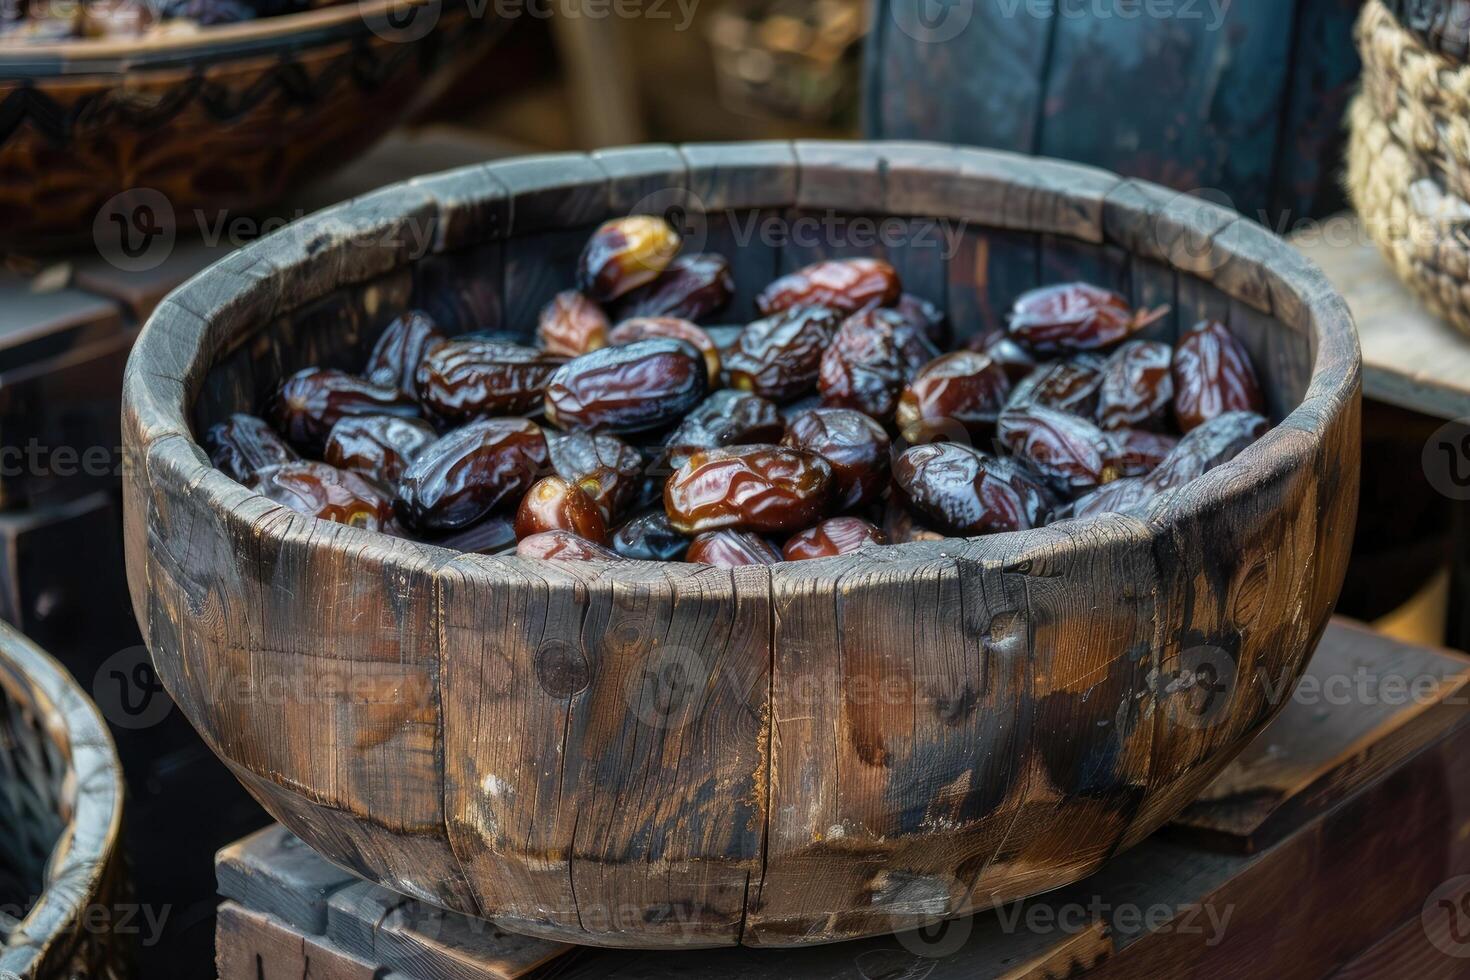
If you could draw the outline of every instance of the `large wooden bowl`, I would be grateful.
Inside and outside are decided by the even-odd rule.
[[[129,576],[137,612],[164,683],[205,738],[273,815],[334,861],[397,890],[528,933],[595,945],[813,944],[911,926],[1071,883],[1146,836],[1190,800],[1282,705],[1325,626],[1343,577],[1357,501],[1360,360],[1349,312],[1321,275],[1286,244],[1233,212],[1084,167],[932,144],[794,143],[653,147],[514,160],[413,181],[324,212],[231,256],[171,294],[142,333],[125,380]],[[963,334],[995,321],[1016,292],[1041,280],[1085,277],[1178,305],[1164,332],[1208,313],[1226,318],[1256,356],[1278,425],[1254,446],[1140,519],[1114,516],[1021,533],[893,547],[863,556],[731,570],[683,564],[562,563],[466,555],[302,517],[246,490],[210,466],[195,435],[225,412],[254,409],[287,372],[315,363],[357,367],[387,320],[416,300],[463,330],[483,323],[530,330],[538,305],[571,280],[573,259],[595,223],[656,201],[683,218],[695,245],[730,252],[737,274],[736,320],[776,270],[864,247],[831,243],[887,214],[914,240],[888,250],[913,290],[946,302]],[[780,242],[771,229],[837,227],[854,215],[868,223]],[[430,252],[415,261],[413,243],[429,229]]]
[[[404,0],[354,0],[338,6],[173,34],[129,40],[81,39],[58,43],[0,46],[0,243],[23,250],[95,236],[106,253],[134,257],[161,228],[209,235],[244,210],[274,203],[295,186],[350,161],[418,107],[426,104],[496,38],[505,25],[491,5],[476,15],[460,0],[427,0],[414,19],[398,13]]]

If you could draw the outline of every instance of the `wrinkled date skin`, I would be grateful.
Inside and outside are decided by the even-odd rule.
[[[1241,343],[1219,321],[1207,320],[1195,325],[1179,343],[1173,359],[1174,409],[1179,428],[1186,433],[1212,419],[1232,411],[1264,412],[1264,401],[1260,386],[1249,356]]]
[[[866,545],[886,545],[887,540],[882,531],[868,522],[856,517],[836,517],[824,521],[795,535],[787,541],[783,549],[783,557],[789,561],[795,561],[837,556],[857,551]]]
[[[571,561],[623,561],[617,553],[601,545],[583,538],[569,531],[558,529],[539,533],[521,539],[516,548],[516,554],[521,557]]]
[[[726,568],[754,565],[771,565],[782,561],[782,555],[774,546],[756,534],[727,530],[720,530],[697,535],[689,545],[685,558],[687,562],[705,564]]]
[[[602,304],[614,300],[657,279],[671,263],[681,244],[679,233],[662,218],[648,215],[635,215],[606,222],[593,233],[580,256],[578,270],[578,282],[582,292]]]
[[[987,354],[961,350],[942,355],[921,367],[904,389],[898,403],[896,421],[900,430],[907,433],[920,424],[951,420],[961,424],[971,436],[981,437],[991,432],[1010,392],[1010,382],[1003,368]]]
[[[569,483],[576,485],[595,502],[606,524],[613,522],[637,501],[644,472],[644,460],[639,452],[612,434],[576,432],[567,434],[548,433],[547,440],[551,464],[557,475]]]
[[[718,383],[721,371],[721,357],[718,347],[705,331],[690,321],[673,317],[644,317],[625,320],[612,329],[608,336],[608,344],[621,346],[647,339],[662,337],[685,341],[699,351],[705,361],[711,387]]]
[[[333,369],[307,368],[291,376],[280,388],[271,404],[270,414],[276,428],[295,446],[319,455],[333,426],[344,417],[366,415],[393,415],[401,417],[417,417],[420,410],[412,398],[398,388],[379,385],[357,376]]]
[[[1111,355],[1103,369],[1098,394],[1097,421],[1103,429],[1111,431],[1134,428],[1155,429],[1165,424],[1174,393],[1171,367],[1173,352],[1169,345],[1151,341],[1135,340],[1124,343]]]
[[[1118,473],[1110,466],[1111,447],[1105,433],[1091,422],[1078,416],[1042,406],[1032,406],[1023,411],[1004,411],[997,424],[997,438],[1006,449],[1069,495],[1086,492],[1117,477]]]
[[[1112,346],[1166,314],[1167,309],[1135,313],[1124,298],[1108,290],[1084,283],[1069,283],[1044,287],[1027,292],[1017,299],[1010,314],[1009,329],[1012,336],[1033,352],[1048,354],[1069,351],[1095,350]]]
[[[679,561],[686,553],[690,544],[690,539],[679,533],[662,511],[655,511],[632,519],[615,530],[612,536],[612,549],[625,559],[655,561]]]
[[[937,348],[943,348],[949,341],[949,324],[946,314],[932,303],[927,300],[909,293],[903,293],[893,308],[925,336],[927,340]]]
[[[699,451],[668,479],[664,494],[665,509],[674,527],[682,533],[695,534],[725,528],[766,533],[790,532],[809,526],[825,515],[831,499],[833,480],[830,464],[814,453],[783,447],[765,446]]]
[[[299,460],[263,470],[250,482],[250,489],[296,512],[321,519],[376,531],[388,529],[392,525],[393,511],[389,497],[362,476],[320,462]]]
[[[550,476],[537,481],[521,500],[514,524],[516,538],[521,539],[549,530],[567,530],[589,541],[604,545],[608,542],[606,526],[600,511],[592,499],[577,486],[557,476]]]
[[[435,430],[423,420],[398,418],[390,416],[361,416],[344,418],[334,426],[326,442],[324,457],[326,462],[341,469],[355,471],[386,486],[395,486],[402,473],[424,448],[438,438]]]
[[[781,444],[815,453],[825,459],[832,469],[834,480],[834,507],[838,510],[848,510],[877,501],[887,485],[891,442],[888,435],[875,420],[857,411],[834,408],[815,408],[803,412],[792,419]]]
[[[535,348],[489,341],[451,341],[432,351],[418,368],[417,381],[420,399],[434,414],[450,423],[459,423],[489,416],[525,413],[533,410],[540,404],[547,381],[564,362]]]
[[[1109,456],[1110,463],[1121,477],[1132,477],[1145,475],[1159,466],[1180,441],[1177,437],[1152,431],[1133,429],[1107,432],[1111,450]]]
[[[870,307],[891,306],[899,300],[901,292],[900,280],[894,267],[886,261],[870,258],[856,258],[819,261],[779,278],[767,286],[756,298],[757,308],[764,317],[800,306],[824,307],[845,316]]]
[[[428,354],[448,340],[428,314],[421,311],[410,311],[394,319],[379,338],[368,360],[364,375],[369,380],[376,384],[400,389],[412,397],[417,397],[416,374],[419,365]]]
[[[753,322],[742,330],[733,349],[725,356],[725,366],[732,387],[752,392],[778,402],[790,401],[811,391],[816,383],[823,352],[831,342],[839,324],[836,313],[819,307],[795,307]]]
[[[611,327],[607,315],[594,301],[576,290],[568,290],[557,294],[540,312],[537,325],[537,336],[544,350],[549,354],[568,357],[575,357],[606,346]]]
[[[264,420],[252,415],[237,413],[210,428],[204,440],[212,463],[229,477],[242,484],[248,484],[255,475],[266,468],[297,460],[300,456]]]
[[[407,526],[418,531],[443,532],[467,526],[500,507],[517,502],[541,474],[549,463],[546,441],[538,425],[524,418],[502,418],[473,422],[446,435],[424,449],[403,474],[394,506],[400,520]]]
[[[673,317],[697,321],[718,312],[728,305],[734,291],[734,283],[729,264],[724,257],[714,253],[701,253],[676,257],[653,282],[630,293],[619,302],[616,311],[620,319],[643,317]]]
[[[971,535],[1028,529],[1040,525],[1054,500],[1042,484],[1008,461],[981,453],[971,447],[954,443],[936,443],[908,448],[893,465],[894,484],[906,505],[928,525],[947,534]]]
[[[823,353],[819,371],[818,386],[824,406],[857,410],[879,419],[887,419],[893,416],[903,384],[923,365],[938,356],[938,352],[922,333],[895,311],[886,309],[872,309],[855,314],[844,320],[830,347]]]
[[[711,394],[672,431],[664,442],[675,469],[694,451],[743,444],[766,444],[780,442],[787,428],[776,406],[768,400],[750,392],[722,389]]]
[[[696,349],[684,341],[669,339],[649,339],[621,346],[608,347],[571,360],[556,371],[545,385],[545,415],[552,424],[567,430],[633,432],[662,428],[674,422],[705,398],[709,385],[705,361]]]
[[[1082,354],[1070,359],[1041,365],[1014,387],[1005,407],[1009,410],[1025,410],[1035,404],[1091,418],[1095,415],[1102,381],[1102,369],[1105,362],[1092,354]]]
[[[1037,366],[1035,358],[1003,330],[994,329],[970,339],[965,349],[987,354],[1002,367],[1011,383],[1015,385],[1030,375]]]

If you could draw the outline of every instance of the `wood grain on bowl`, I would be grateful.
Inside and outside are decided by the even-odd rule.
[[[125,383],[129,581],[162,680],[203,736],[274,815],[327,857],[392,889],[532,935],[607,946],[800,945],[908,928],[1076,881],[1180,811],[1281,706],[1325,626],[1343,577],[1357,500],[1360,357],[1348,312],[1320,274],[1286,244],[1233,213],[1088,168],[998,153],[919,144],[764,143],[723,147],[643,148],[494,164],[391,187],[240,250],[163,301],[138,342]],[[1158,500],[1144,518],[1110,515],[1026,532],[908,544],[852,556],[727,570],[695,565],[548,561],[468,555],[314,520],[273,505],[209,466],[195,435],[233,411],[252,411],[285,375],[308,365],[354,368],[390,319],[450,280],[505,296],[524,288],[518,269],[556,263],[538,293],[571,273],[561,244],[622,213],[641,173],[702,204],[691,220],[730,230],[769,217],[934,219],[958,230],[955,249],[918,257],[881,242],[859,247],[835,230],[802,253],[870,253],[928,271],[963,335],[979,331],[969,318],[1010,305],[1009,288],[1110,271],[1140,301],[1181,303],[1170,330],[1186,330],[1206,307],[1236,330],[1258,367],[1277,426],[1232,462]],[[738,310],[787,262],[781,240],[754,235],[732,256]],[[416,262],[393,233],[427,217],[439,230],[435,253]],[[531,333],[535,317],[507,316],[474,326]]]

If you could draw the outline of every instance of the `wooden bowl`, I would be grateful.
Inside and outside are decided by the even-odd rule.
[[[139,247],[138,237],[166,224],[196,233],[215,227],[217,214],[274,203],[294,186],[352,160],[420,105],[426,104],[465,66],[497,38],[503,23],[490,13],[473,17],[467,5],[436,0],[420,20],[390,19],[403,0],[364,0],[306,12],[135,40],[82,39],[45,45],[0,46],[0,192],[0,242],[23,249],[98,235],[132,234],[123,247]],[[119,220],[101,213],[116,195],[131,191],[134,196],[119,202]],[[132,208],[151,209],[135,218]]]
[[[136,345],[125,381],[127,551],[133,600],[164,684],[212,747],[274,816],[331,859],[390,888],[530,934],[607,946],[802,945],[897,930],[1054,888],[1082,877],[1177,813],[1283,704],[1326,624],[1344,575],[1357,499],[1361,359],[1348,310],[1323,277],[1288,245],[1231,211],[1081,166],[928,144],[798,142],[653,147],[513,160],[409,182],[309,218],[220,262],[163,301]],[[1139,519],[1117,515],[1019,533],[898,546],[852,557],[729,570],[684,564],[572,563],[466,555],[303,517],[248,491],[210,466],[195,435],[229,411],[254,410],[286,373],[314,363],[357,368],[388,319],[416,301],[460,322],[530,330],[537,307],[571,279],[575,256],[597,222],[656,202],[684,220],[688,245],[730,253],[738,286],[733,321],[777,270],[863,249],[835,231],[780,239],[770,230],[849,222],[897,263],[911,289],[946,303],[962,334],[995,322],[1017,292],[1039,280],[1087,278],[1178,305],[1161,332],[1209,314],[1227,319],[1255,356],[1277,425],[1258,443]],[[910,229],[912,245],[888,247],[872,228]],[[415,262],[412,244],[427,227],[431,247]]]
[[[126,931],[99,927],[98,909],[119,917],[130,898],[119,839],[124,795],[122,772],[110,734],[95,705],[62,666],[11,627],[0,622],[0,826],[6,827],[6,845],[0,857],[0,896],[8,915],[0,927],[0,976],[31,978],[78,977],[113,980],[132,976],[132,943]]]

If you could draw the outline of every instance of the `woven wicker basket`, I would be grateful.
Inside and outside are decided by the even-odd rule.
[[[0,977],[115,980],[132,976],[129,942],[107,926],[129,911],[123,903],[131,901],[118,844],[123,796],[121,773],[113,743],[95,706],[59,664],[11,628],[0,623],[0,841]]]
[[[1356,31],[1364,65],[1362,90],[1349,111],[1348,192],[1368,231],[1400,275],[1437,313],[1470,334],[1470,67],[1430,51],[1396,20],[1381,0],[1369,0]]]
[[[1430,49],[1451,58],[1470,61],[1470,0],[1387,0],[1388,7],[1404,27]]]

